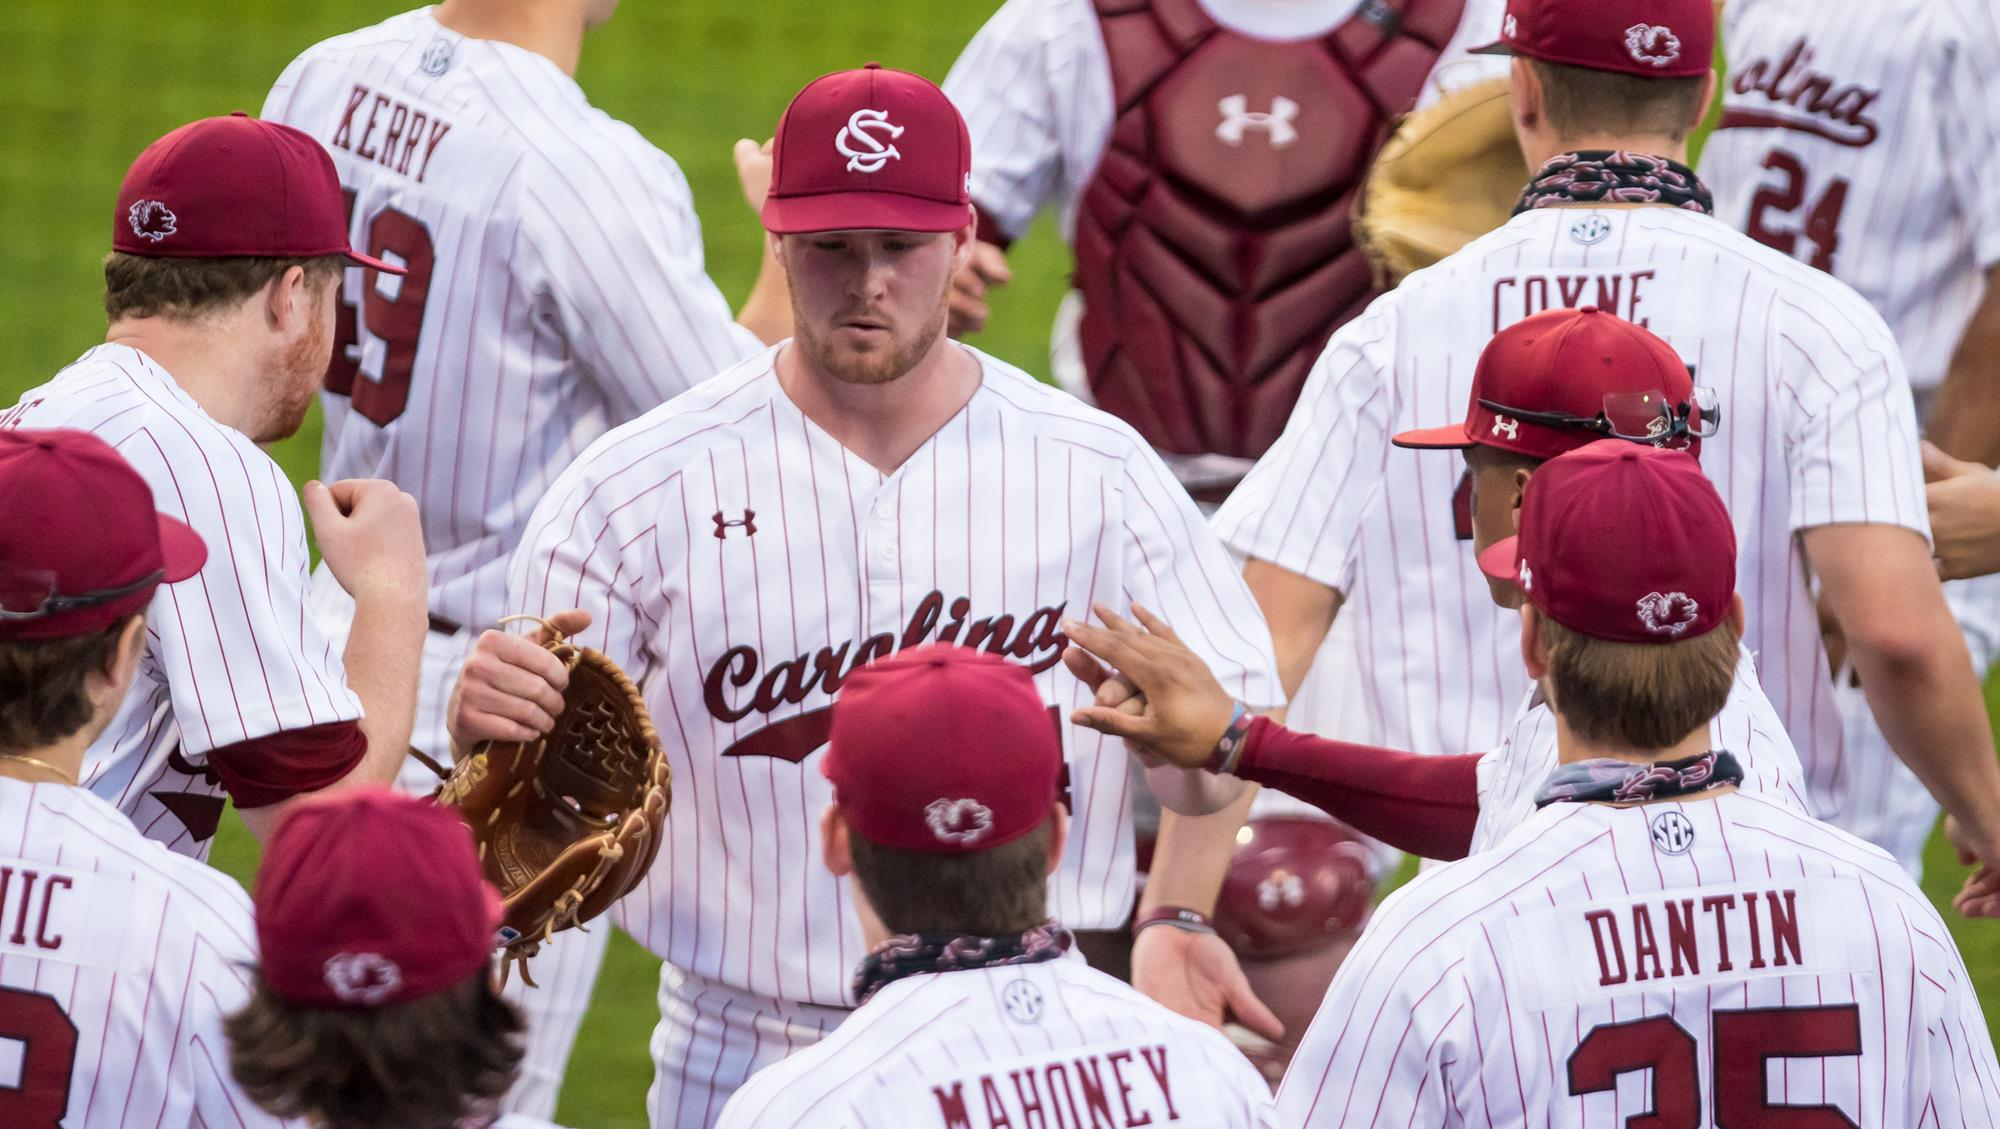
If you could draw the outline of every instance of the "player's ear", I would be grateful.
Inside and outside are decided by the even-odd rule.
[[[1745,602],[1739,593],[1732,596],[1731,603],[1727,616],[1727,620],[1740,639],[1744,632],[1747,618]]]
[[[1512,492],[1509,506],[1513,526],[1517,534],[1519,530],[1520,512],[1527,485],[1534,472],[1527,468],[1516,468],[1513,475]]]
[[[283,331],[291,331],[304,324],[311,311],[309,280],[305,268],[296,264],[289,267],[271,283],[266,292],[266,320],[273,328]]]
[[[838,805],[829,805],[821,817],[821,828],[823,857],[828,870],[836,877],[845,877],[853,872],[853,864],[848,827]]]
[[[145,648],[145,620],[142,613],[129,616],[120,629],[107,666],[96,674],[93,682],[101,683],[102,694],[111,701],[121,701],[134,680]],[[100,687],[93,686],[93,697]]]
[[[1069,814],[1067,809],[1059,803],[1052,808],[1052,825],[1046,862],[1046,872],[1052,876],[1061,865],[1065,850],[1069,831]]]
[[[952,272],[954,277],[970,265],[977,242],[977,226],[976,219],[969,211],[967,224],[953,233]]]
[[[1531,603],[1524,602],[1520,607],[1521,625],[1521,652],[1523,661],[1530,678],[1538,682],[1547,676],[1549,667],[1546,651],[1542,644],[1539,631],[1539,615]]]
[[[1686,132],[1691,134],[1705,121],[1715,104],[1719,86],[1719,75],[1712,67],[1704,77],[1700,97],[1694,104],[1692,120],[1684,123]]]
[[[1525,136],[1539,127],[1543,119],[1543,93],[1539,78],[1523,57],[1517,55],[1513,59],[1510,73],[1511,95],[1511,106],[1517,133]]]

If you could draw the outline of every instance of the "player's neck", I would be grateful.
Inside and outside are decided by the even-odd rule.
[[[1557,731],[1558,761],[1563,764],[1602,759],[1615,760],[1638,764],[1650,764],[1684,759],[1711,751],[1710,736],[1706,725],[1692,732],[1674,746],[1658,749],[1644,749],[1584,738],[1574,731],[1557,710]]]
[[[542,0],[536,3],[496,2],[489,0],[442,0],[433,11],[433,17],[444,27],[466,37],[507,43],[546,57],[573,78],[577,71],[586,23],[583,3],[578,0]]]
[[[212,321],[184,322],[155,317],[123,318],[110,325],[105,341],[139,350],[162,368],[215,422],[254,435],[258,427],[257,410],[269,397],[265,390],[271,376],[257,358],[239,346],[234,333]]]
[[[1530,170],[1539,170],[1556,157],[1568,153],[1591,151],[1623,151],[1664,158],[1685,165],[1689,161],[1688,139],[1662,135],[1583,134],[1559,136],[1520,136],[1524,156]]]
[[[94,730],[87,728],[51,746],[13,752],[0,752],[0,777],[31,783],[55,783],[75,785],[79,778],[85,752],[94,736]]]
[[[963,409],[982,383],[982,372],[976,358],[941,334],[923,358],[906,374],[888,383],[868,385],[845,382],[821,370],[795,343],[784,346],[774,364],[781,387],[802,413],[846,448],[885,474],[892,473]]]

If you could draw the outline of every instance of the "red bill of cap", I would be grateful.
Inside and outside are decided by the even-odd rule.
[[[964,119],[938,86],[921,76],[871,63],[860,69],[833,73],[813,80],[793,100],[778,123],[773,150],[773,179],[761,212],[766,229],[778,235],[839,230],[955,231],[973,222],[969,188],[971,147]]]
[[[1524,492],[1517,536],[1497,542],[1478,556],[1481,569],[1489,576],[1515,583],[1541,613],[1576,632],[1602,640],[1647,644],[1670,643],[1701,636],[1725,620],[1735,591],[1736,541],[1733,526],[1718,492],[1691,455],[1606,439],[1547,461],[1532,475]]]
[[[113,219],[113,250],[139,256],[177,258],[275,257],[300,258],[340,255],[357,265],[399,276],[405,269],[356,251],[350,246],[345,198],[331,156],[313,137],[291,126],[238,114],[204,119],[176,128],[146,148],[127,171]]]
[[[1604,411],[1607,395],[1660,392],[1670,404],[1684,403],[1693,397],[1693,380],[1686,366],[1670,345],[1644,328],[1591,306],[1574,310],[1550,310],[1530,317],[1498,333],[1483,351],[1475,370],[1467,415],[1461,423],[1398,433],[1392,440],[1398,446],[1421,449],[1461,449],[1483,444],[1544,460],[1602,439],[1603,435],[1586,430],[1534,422],[1485,407],[1481,400],[1523,411],[1593,418]],[[1698,455],[1699,441],[1692,441],[1689,450]]]
[[[300,1005],[341,1010],[362,1010],[420,998],[455,986],[486,970],[502,910],[500,898],[484,878],[469,831],[449,808],[382,789],[357,789],[310,801],[283,819],[265,851],[253,895],[263,978],[277,996]]]
[[[1509,0],[1498,40],[1472,50],[1476,53],[1521,55],[1555,63],[1654,78],[1696,77],[1710,71],[1716,43],[1714,0]]]
[[[857,670],[847,678],[836,701],[824,772],[834,785],[837,803],[850,828],[876,845],[937,854],[959,854],[1001,846],[1032,831],[1050,816],[1057,799],[1062,760],[1060,736],[1027,668],[969,647],[935,644],[909,650]]]
[[[157,512],[150,486],[120,454],[98,437],[83,430],[0,430],[0,614],[0,639],[39,640],[88,634],[145,609],[160,583],[177,583],[198,573],[208,552],[200,536],[179,520]]]

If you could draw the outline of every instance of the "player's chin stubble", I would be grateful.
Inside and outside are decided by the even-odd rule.
[[[912,339],[894,339],[885,349],[868,352],[856,352],[834,344],[801,310],[794,308],[796,340],[816,367],[842,384],[879,385],[895,381],[910,372],[933,347],[945,330],[949,312],[947,283],[932,314]]]

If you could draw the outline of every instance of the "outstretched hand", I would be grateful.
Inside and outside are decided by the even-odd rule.
[[[1092,609],[1104,627],[1066,619],[1062,628],[1074,646],[1065,655],[1066,666],[1098,694],[1095,704],[1071,712],[1072,723],[1123,739],[1135,747],[1183,768],[1203,767],[1235,715],[1236,703],[1199,657],[1184,644],[1170,626],[1137,604],[1132,609],[1135,625],[1098,603]],[[1107,706],[1105,698],[1119,693],[1104,687],[1122,684],[1135,688],[1145,701],[1142,712],[1131,713],[1122,697]],[[1099,666],[1100,662],[1112,668],[1116,678]]]

